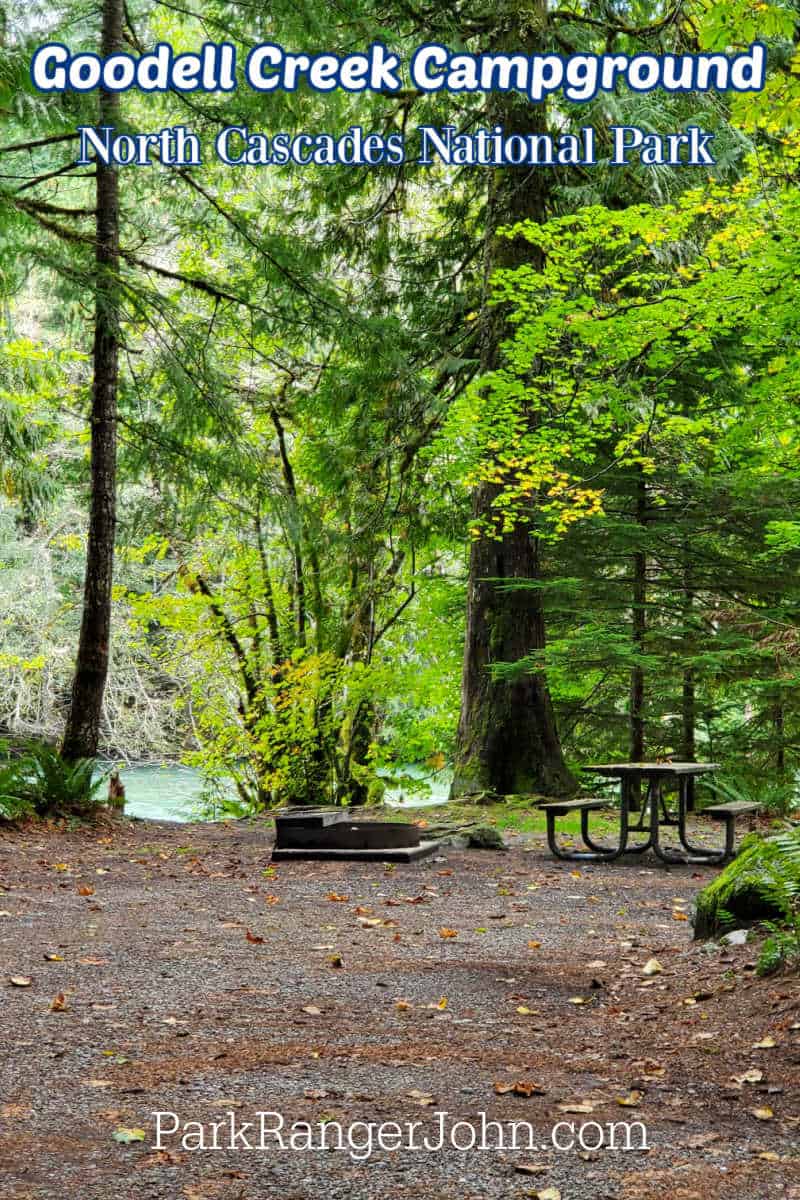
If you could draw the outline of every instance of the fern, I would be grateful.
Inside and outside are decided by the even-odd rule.
[[[766,811],[776,816],[785,817],[790,813],[796,802],[795,785],[779,781],[763,780],[753,787],[734,782],[723,777],[703,781],[704,786],[708,787],[714,794],[714,801],[733,802],[743,802],[760,804]]]
[[[742,908],[753,917],[769,917],[761,922],[768,935],[762,947],[757,966],[759,973],[764,974],[800,962],[800,826],[766,838],[753,834],[744,840],[738,857],[710,884],[698,895],[696,903],[695,936],[708,936],[743,919]]]
[[[16,819],[27,815],[50,816],[88,815],[100,804],[99,793],[105,782],[105,775],[95,776],[96,761],[89,759],[67,762],[51,747],[38,743],[30,743],[19,757],[7,759],[0,764],[0,815],[6,819]]]

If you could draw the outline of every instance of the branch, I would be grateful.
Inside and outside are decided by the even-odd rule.
[[[77,131],[58,135],[54,135],[41,139],[0,147],[0,155],[12,153],[28,151],[45,146],[64,142],[77,140],[79,135]]]

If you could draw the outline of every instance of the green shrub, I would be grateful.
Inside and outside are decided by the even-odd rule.
[[[713,802],[744,802],[760,804],[765,812],[769,815],[783,818],[788,816],[797,805],[797,797],[795,783],[779,779],[765,779],[750,783],[734,782],[723,777],[703,780],[703,786],[714,793]]]
[[[53,747],[37,743],[29,743],[18,757],[10,757],[5,746],[5,757],[0,760],[0,817],[10,820],[29,815],[46,816],[87,816],[101,804],[99,794],[105,783],[105,774],[94,779],[95,761],[88,758],[67,763]]]

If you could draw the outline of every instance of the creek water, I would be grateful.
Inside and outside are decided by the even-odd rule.
[[[165,765],[152,764],[123,767],[120,774],[126,791],[125,814],[139,818],[187,822],[213,818],[213,813],[205,812],[202,799],[203,779],[198,771],[190,767],[171,764]],[[430,783],[428,792],[407,792],[397,787],[387,788],[386,803],[394,807],[420,808],[443,804],[447,799],[449,780],[438,774]],[[419,780],[427,774],[421,768],[410,766],[402,769],[406,775]]]

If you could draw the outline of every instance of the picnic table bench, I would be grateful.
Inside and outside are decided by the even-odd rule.
[[[603,777],[620,780],[619,835],[616,845],[610,846],[594,841],[589,831],[589,814],[609,807],[609,801],[595,797],[549,802],[539,806],[546,816],[548,845],[555,857],[572,861],[580,860],[610,861],[626,853],[640,854],[650,849],[666,864],[692,863],[719,864],[724,862],[734,855],[736,819],[757,813],[761,806],[755,803],[739,802],[710,805],[702,813],[725,824],[725,843],[722,849],[709,849],[691,844],[686,829],[686,819],[695,777],[718,769],[717,763],[655,763],[595,764],[586,769]],[[587,850],[572,850],[559,845],[556,834],[556,819],[573,814],[580,814],[582,840]],[[630,819],[635,781],[647,783],[646,797],[638,821],[632,825]],[[660,830],[666,826],[676,826],[682,850],[678,852],[661,845]],[[678,806],[676,813],[668,812],[664,798],[664,783],[677,782]],[[645,834],[647,839],[637,844],[628,844],[631,831]]]

